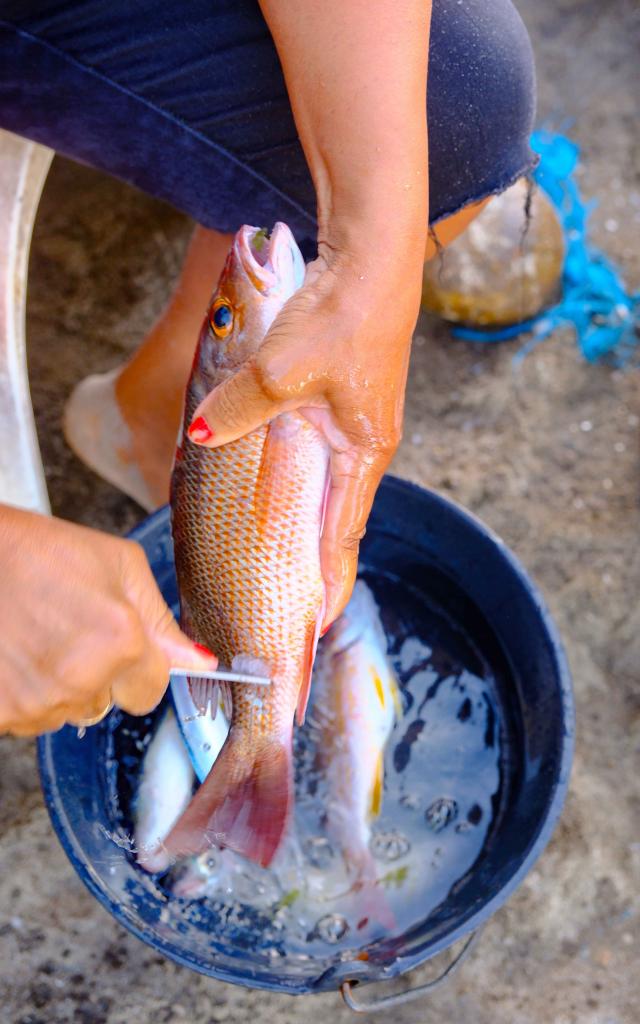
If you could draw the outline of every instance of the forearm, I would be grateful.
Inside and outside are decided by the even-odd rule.
[[[326,595],[325,627],[337,618],[348,600],[357,571],[358,547],[378,484],[399,441],[411,337],[419,308],[428,217],[426,82],[431,4],[428,0],[259,0],[279,54],[295,119],[317,192],[319,258],[308,266],[305,281],[276,318],[258,352],[200,403],[194,414],[209,426],[208,447],[228,443],[273,420],[279,413],[296,408],[315,426],[330,447],[330,481],[320,547]]]
[[[426,116],[426,81],[431,0],[259,0],[281,60],[296,123],[317,192],[320,242],[348,250],[369,244],[379,258],[385,249],[396,259],[401,249],[408,249],[407,255],[424,251],[428,218],[428,176]]]

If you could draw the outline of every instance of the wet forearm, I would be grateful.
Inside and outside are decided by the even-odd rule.
[[[349,248],[373,243],[378,252],[385,247],[397,256],[401,250],[410,254],[424,251],[428,214],[428,185],[426,111],[426,80],[431,0],[259,0],[281,60],[297,126],[318,194],[319,238],[333,246]]]

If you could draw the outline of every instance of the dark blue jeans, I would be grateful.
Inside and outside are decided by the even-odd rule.
[[[244,222],[270,226],[277,219],[285,220],[302,243],[315,239],[315,196],[308,168],[298,139],[277,54],[256,0],[0,0],[0,125],[125,180],[175,205],[206,226],[230,232]],[[535,76],[528,35],[510,0],[434,0],[427,97],[430,171],[430,218],[433,223],[467,204],[500,191],[531,169],[536,160],[528,144],[534,114]]]

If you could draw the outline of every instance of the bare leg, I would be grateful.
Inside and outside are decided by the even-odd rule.
[[[430,232],[425,251],[425,262],[431,260],[437,254],[438,250],[444,248],[463,232],[488,203],[491,196],[479,202],[465,207],[449,217],[438,222]]]
[[[180,277],[169,303],[152,329],[116,379],[115,390],[118,403],[132,436],[132,455],[159,504],[167,500],[169,479],[180,421],[184,394],[202,321],[212,292],[222,270],[233,236],[198,227],[193,234]]]
[[[72,394],[65,411],[64,430],[68,442],[82,460],[149,510],[167,501],[169,479],[180,421],[183,398],[203,317],[212,291],[223,267],[233,237],[197,226],[190,243],[180,277],[167,306],[141,345],[125,365],[107,374],[93,376],[81,382]]]
[[[101,475],[132,496],[149,510],[167,501],[170,475],[180,421],[184,393],[206,304],[222,269],[233,236],[198,227],[194,232],[177,286],[167,306],[139,348],[123,367],[81,382],[69,401],[65,415],[65,436],[78,455]],[[464,209],[437,224],[434,230],[438,245],[429,237],[424,259],[429,260],[461,233],[486,204],[486,200]]]

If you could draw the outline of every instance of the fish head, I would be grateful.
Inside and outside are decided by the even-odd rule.
[[[212,847],[198,856],[193,856],[179,860],[172,872],[171,879],[171,891],[175,897],[185,899],[197,899],[216,891],[221,885],[224,873],[224,866],[220,850]]]
[[[302,285],[305,272],[304,261],[290,229],[283,222],[277,222],[270,235],[266,230],[247,225],[242,226],[236,234],[216,289],[212,297],[202,329],[194,368],[205,382],[211,385],[226,372],[232,372],[253,356],[262,343],[266,333],[283,305]]]

